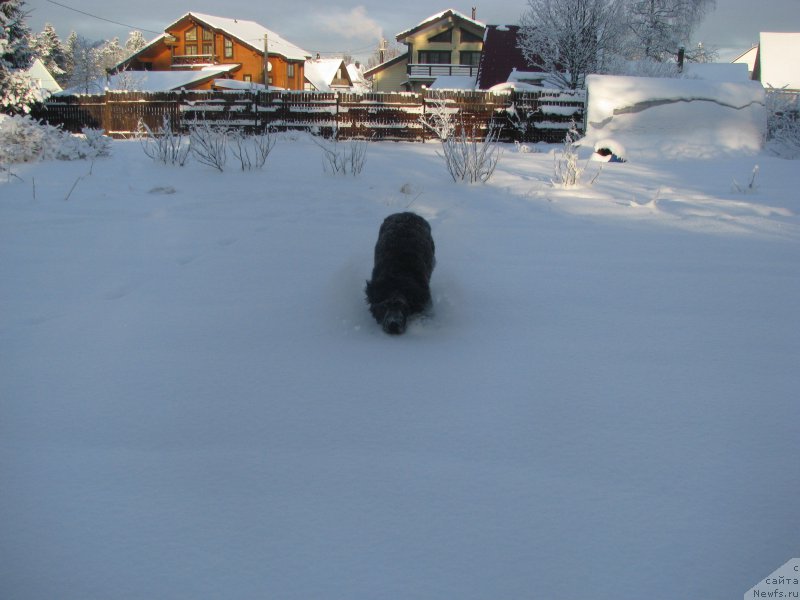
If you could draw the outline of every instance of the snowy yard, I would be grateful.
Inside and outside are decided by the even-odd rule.
[[[729,600],[797,554],[800,535],[800,220],[798,163],[760,154],[702,160],[643,160],[604,165],[595,185],[563,190],[550,185],[557,145],[526,154],[508,145],[488,185],[454,185],[432,144],[372,143],[360,178],[323,174],[320,149],[306,138],[280,140],[263,171],[219,173],[194,161],[182,169],[153,163],[134,142],[114,142],[110,159],[16,165],[0,186],[0,581],[7,600],[171,599],[358,599]],[[379,224],[387,214],[408,208],[430,219],[437,248],[433,311],[398,338],[385,335],[367,312],[363,292]],[[744,189],[758,164],[754,190]]]

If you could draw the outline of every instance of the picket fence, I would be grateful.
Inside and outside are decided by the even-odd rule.
[[[435,133],[423,126],[420,119],[444,104],[456,116],[455,121],[471,135],[481,139],[490,131],[500,130],[501,141],[538,142],[561,142],[573,123],[583,131],[586,101],[585,92],[546,90],[534,92],[430,91],[423,93],[335,93],[257,90],[253,91],[190,91],[154,93],[111,91],[96,95],[53,96],[35,111],[33,116],[73,132],[79,132],[86,127],[101,129],[113,137],[122,138],[135,136],[141,120],[155,132],[161,127],[163,116],[168,115],[173,128],[184,132],[194,122],[210,122],[255,131],[269,127],[278,130],[308,130],[328,136],[334,133],[341,138],[357,138],[420,141],[436,138]]]

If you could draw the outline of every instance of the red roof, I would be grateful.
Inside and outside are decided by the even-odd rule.
[[[488,25],[485,32],[484,43],[478,71],[478,89],[487,89],[497,84],[506,82],[513,69],[521,71],[542,71],[539,68],[529,65],[517,45],[517,38],[520,27],[516,25]]]

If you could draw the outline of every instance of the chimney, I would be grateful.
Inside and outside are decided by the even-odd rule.
[[[477,9],[476,7],[472,7],[471,15],[472,15],[471,17],[474,21],[476,18]]]
[[[685,56],[685,50],[684,46],[680,46],[678,52],[678,72],[683,72]]]

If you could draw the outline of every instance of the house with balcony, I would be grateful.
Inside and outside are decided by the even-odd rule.
[[[220,17],[190,11],[165,28],[165,33],[153,40],[138,52],[113,68],[111,73],[148,71],[166,71],[170,72],[197,71],[213,72],[216,78],[222,78],[285,89],[304,90],[304,62],[311,57],[310,53],[289,42],[276,33],[253,21]],[[210,89],[214,84],[214,77],[194,77],[185,89]]]
[[[429,17],[414,27],[397,34],[396,39],[407,47],[407,52],[364,72],[365,77],[372,80],[374,91],[420,91],[423,86],[430,87],[439,77],[452,77],[476,79],[482,50],[486,25],[475,18],[475,14],[469,17],[453,9],[448,10]]]

